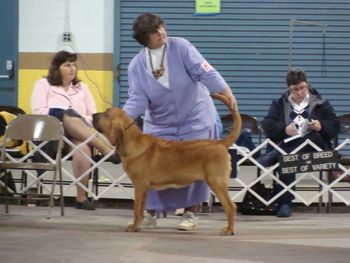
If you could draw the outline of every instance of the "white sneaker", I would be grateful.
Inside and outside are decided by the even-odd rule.
[[[181,221],[178,226],[178,229],[181,230],[190,231],[194,229],[198,226],[198,220],[199,220],[197,216],[192,212],[188,211],[186,211],[183,215],[181,219]]]
[[[183,215],[185,211],[184,208],[180,208],[175,210],[175,215],[178,216],[182,216]]]
[[[154,217],[148,213],[145,214],[147,215],[145,215],[143,220],[141,224],[141,228],[148,229],[156,228],[157,226],[157,222],[156,217]]]

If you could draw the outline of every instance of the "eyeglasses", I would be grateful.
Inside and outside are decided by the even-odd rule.
[[[289,87],[290,92],[296,93],[294,92],[302,91],[308,88],[308,86],[306,85],[300,85],[302,86],[297,86],[290,88]]]

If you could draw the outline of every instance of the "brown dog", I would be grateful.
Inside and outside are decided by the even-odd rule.
[[[234,143],[239,135],[241,127],[241,120],[239,112],[231,110],[234,123],[234,128],[230,135],[223,139],[217,140],[169,141],[161,139],[142,133],[132,119],[121,109],[115,108],[111,108],[102,113],[97,113],[93,115],[93,124],[96,129],[107,137],[111,144],[115,146],[122,159],[122,163],[124,170],[130,178],[134,186],[135,191],[134,212],[134,222],[128,225],[125,231],[132,232],[139,231],[140,225],[143,219],[143,215],[144,207],[147,191],[151,189],[163,189],[171,187],[182,187],[199,180],[205,181],[217,197],[223,206],[228,219],[228,225],[222,229],[221,234],[226,235],[233,235],[236,207],[234,203],[231,199],[228,192],[228,186],[231,169],[230,156],[227,149]],[[225,96],[214,96],[227,104]]]

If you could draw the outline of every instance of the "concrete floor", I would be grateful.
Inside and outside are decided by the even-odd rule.
[[[10,214],[5,215],[4,205],[0,205],[0,262],[7,263],[16,263],[20,262],[33,263],[47,262],[54,263],[58,262],[81,263],[97,262],[102,263],[128,262],[177,263],[181,262],[198,263],[239,263],[262,262],[275,263],[350,262],[350,217],[349,213],[320,214],[307,212],[295,212],[292,217],[283,219],[272,216],[246,216],[238,215],[236,224],[237,234],[233,236],[218,236],[219,230],[225,223],[225,216],[222,212],[206,213],[200,213],[200,227],[192,232],[184,232],[176,230],[179,217],[172,214],[158,220],[159,228],[135,233],[129,233],[123,232],[125,225],[132,220],[132,209],[122,209],[100,208],[95,211],[84,211],[66,207],[66,217],[60,217],[58,208],[54,209],[53,217],[49,221],[46,217],[47,208],[43,207],[10,206]]]

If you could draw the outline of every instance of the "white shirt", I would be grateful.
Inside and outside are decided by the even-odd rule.
[[[163,53],[163,49],[166,48],[163,44],[160,48],[154,49],[150,49],[147,47],[145,48],[145,52],[147,64],[147,69],[153,76],[152,69],[150,62],[149,51],[150,51],[152,59],[152,63],[155,71],[156,70],[160,68]],[[165,69],[163,74],[158,80],[165,88],[169,88],[168,66],[167,60],[167,57],[166,50],[164,56],[163,65],[164,69]]]

